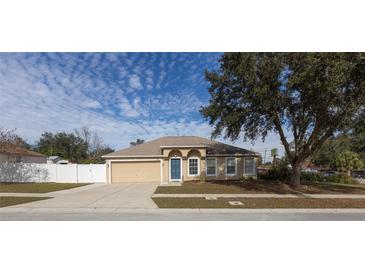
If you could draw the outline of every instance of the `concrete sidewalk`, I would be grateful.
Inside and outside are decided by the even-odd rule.
[[[8,196],[15,197],[55,197],[55,196],[48,193],[23,193],[13,192],[15,193],[5,192],[7,193],[3,192],[5,193],[0,193],[0,197],[10,197]]]
[[[171,198],[203,198],[207,197],[226,198],[340,198],[361,199],[365,199],[365,194],[308,194],[152,194],[152,198],[156,197]]]

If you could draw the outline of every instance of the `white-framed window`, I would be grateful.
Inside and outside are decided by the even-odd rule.
[[[217,158],[211,157],[207,157],[206,160],[206,175],[209,176],[216,176],[217,174]]]
[[[244,174],[247,175],[255,175],[255,162],[253,157],[247,157],[245,158],[244,159]]]
[[[188,159],[188,175],[191,176],[198,176],[200,172],[200,167],[199,158],[197,157],[191,157],[189,158]]]
[[[236,174],[237,168],[237,162],[235,157],[226,157],[226,166],[225,164],[226,175],[236,175],[237,173]]]

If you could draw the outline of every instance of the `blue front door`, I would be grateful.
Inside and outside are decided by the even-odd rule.
[[[180,159],[171,159],[171,180],[181,180],[181,164]]]

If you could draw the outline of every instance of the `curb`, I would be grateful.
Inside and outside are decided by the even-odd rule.
[[[361,213],[365,214],[365,209],[348,208],[344,209],[343,208],[323,209],[293,209],[287,208],[277,209],[218,209],[200,208],[192,209],[188,208],[176,209],[153,209],[135,208],[131,209],[123,208],[23,208],[17,207],[19,208],[4,208],[0,209],[0,218],[2,213],[56,213],[71,213],[75,214],[80,213],[119,213],[142,214],[150,213],[153,214],[172,214],[170,213],[179,214],[189,213],[202,214],[224,214],[222,213],[248,214],[259,213],[264,214],[273,213],[271,214],[280,213],[288,214],[305,213],[311,214],[316,213]]]

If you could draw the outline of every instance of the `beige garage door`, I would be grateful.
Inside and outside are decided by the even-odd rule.
[[[114,183],[145,182],[160,182],[161,180],[160,161],[146,161],[144,162],[115,162],[111,164],[111,182]]]

